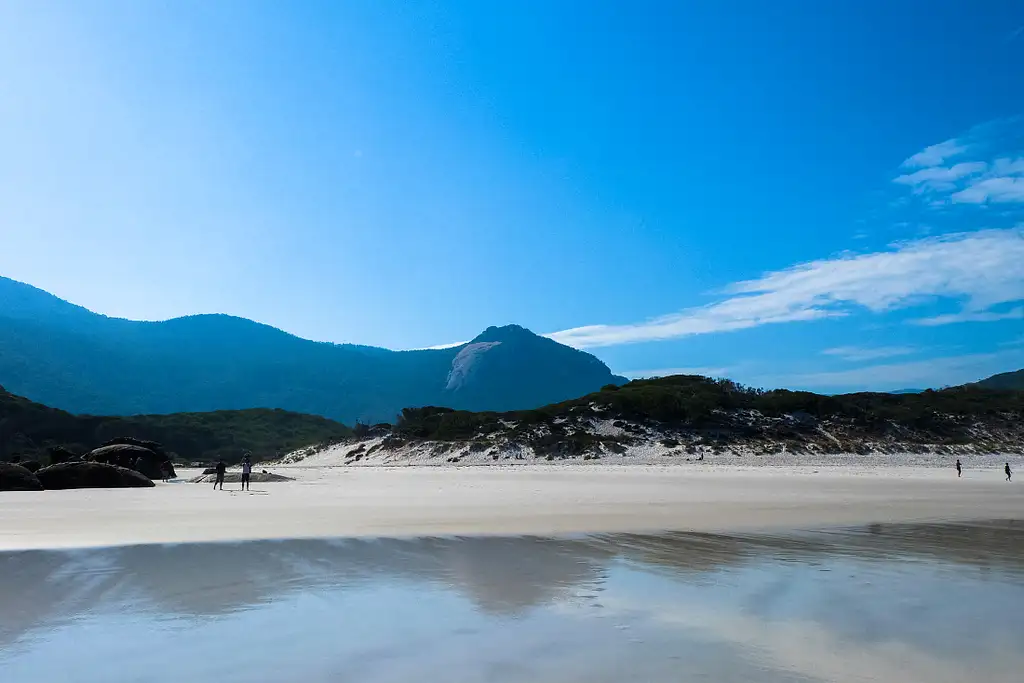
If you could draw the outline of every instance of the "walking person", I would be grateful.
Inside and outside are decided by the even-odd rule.
[[[1006,481],[1011,481],[1012,476],[1012,472],[1009,463],[1007,463],[1009,462],[1005,463],[1004,469],[1006,476]]]
[[[215,490],[219,484],[221,490],[223,490],[224,478],[225,480],[226,467],[225,463],[221,459],[217,464],[215,468],[216,477],[214,486]]]
[[[962,476],[962,465],[960,460],[959,457],[956,461],[956,465],[955,465],[957,473],[958,473],[958,478]]]
[[[243,460],[242,465],[242,472],[241,476],[242,490],[249,490],[252,467],[250,456],[246,455]]]

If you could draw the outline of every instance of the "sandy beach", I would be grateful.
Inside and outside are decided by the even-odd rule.
[[[565,466],[365,468],[291,467],[274,469],[296,480],[254,485],[252,492],[213,490],[211,485],[184,482],[194,472],[180,471],[181,479],[149,489],[10,492],[0,495],[0,550],[287,538],[504,534],[556,534],[600,532],[689,531],[716,532],[763,531],[877,523],[1020,519],[1024,514],[1024,486],[1006,482],[998,469],[968,470],[960,480],[951,469],[899,467],[748,468],[705,466]]]

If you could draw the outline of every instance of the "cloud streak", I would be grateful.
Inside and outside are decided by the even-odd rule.
[[[1003,371],[1024,361],[1024,352],[1016,350],[935,358],[920,361],[879,364],[846,370],[812,373],[767,379],[773,384],[810,389],[866,389],[881,390],[913,387],[922,388],[961,384],[976,381],[992,374]]]
[[[431,346],[406,349],[404,350],[411,351],[440,350],[450,349],[471,343],[468,341],[461,341],[459,342],[440,344]]]
[[[999,176],[987,178],[979,181],[951,195],[952,202],[959,203],[981,204],[990,202],[995,203],[1024,203],[1024,177]]]
[[[944,142],[932,145],[906,159],[900,167],[907,168],[916,168],[936,166],[951,158],[961,155],[968,150],[969,145],[958,139],[954,138]]]
[[[843,360],[854,362],[859,362],[912,354],[917,352],[916,347],[904,346],[895,346],[868,348],[852,346],[845,346],[823,350],[821,354],[837,357]]]
[[[962,162],[948,168],[939,166],[924,168],[915,172],[896,177],[893,182],[913,187],[916,191],[931,190],[935,191],[942,190],[954,189],[957,181],[965,177],[981,173],[987,170],[988,164],[984,162]]]
[[[1024,322],[1024,307],[1017,306],[1005,312],[983,311],[972,312],[968,311],[909,321],[913,324],[924,326],[934,326],[966,322],[991,322],[1014,319]]]
[[[913,194],[924,195],[932,208],[944,207],[950,204],[1024,204],[1024,157],[1020,156],[1024,142],[1024,137],[1021,133],[1021,117],[999,120],[976,126],[962,136],[928,147],[907,159],[901,166],[901,173],[893,178],[893,183],[910,187]],[[948,165],[954,159],[956,163]]]
[[[834,258],[799,264],[752,280],[735,283],[724,290],[727,298],[712,304],[634,324],[618,325],[592,325],[564,330],[547,336],[578,349],[654,341],[751,328],[769,324],[841,317],[861,309],[881,313],[937,299],[952,299],[962,302],[962,315],[980,316],[994,306],[1024,300],[1024,227],[1006,229],[954,234],[899,243],[884,251],[864,254],[845,254]]]

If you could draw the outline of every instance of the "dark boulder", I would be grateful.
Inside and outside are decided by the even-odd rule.
[[[123,445],[131,445],[146,448],[162,456],[166,456],[162,444],[154,441],[139,439],[132,437],[123,436],[114,438],[105,442],[100,446]]]
[[[137,459],[156,460],[160,457],[153,451],[145,447],[123,444],[115,444],[93,449],[82,458],[88,461],[97,462],[130,468]]]
[[[44,489],[37,477],[28,469],[19,464],[4,462],[0,462],[0,491],[37,491]]]
[[[42,468],[35,475],[46,490],[85,488],[113,488],[136,487],[151,487],[156,485],[142,473],[130,469],[98,462],[87,462],[83,461],[57,464]]]
[[[95,449],[86,455],[85,459],[89,461],[98,462],[134,469],[151,479],[163,479],[162,463],[167,462],[170,469],[170,476],[175,476],[173,468],[165,455],[142,446],[130,444],[112,444]]]
[[[109,446],[126,445],[141,447],[149,450],[159,456],[155,459],[150,457],[140,457],[140,464],[133,468],[152,478],[163,478],[165,468],[167,478],[173,478],[177,476],[171,459],[166,452],[162,444],[158,442],[126,436],[112,438],[103,443],[103,447]]]
[[[40,469],[42,465],[37,461],[33,460],[24,461],[19,464],[23,467],[34,473]]]
[[[51,465],[60,463],[78,461],[82,458],[77,454],[62,446],[55,446],[48,449],[49,451],[49,461]]]

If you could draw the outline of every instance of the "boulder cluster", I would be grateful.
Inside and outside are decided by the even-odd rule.
[[[170,459],[158,443],[123,437],[108,442],[84,455],[79,456],[61,447],[51,449],[51,464],[45,467],[36,461],[0,462],[0,491],[29,491],[92,488],[152,487],[154,479],[172,478],[176,476]]]

